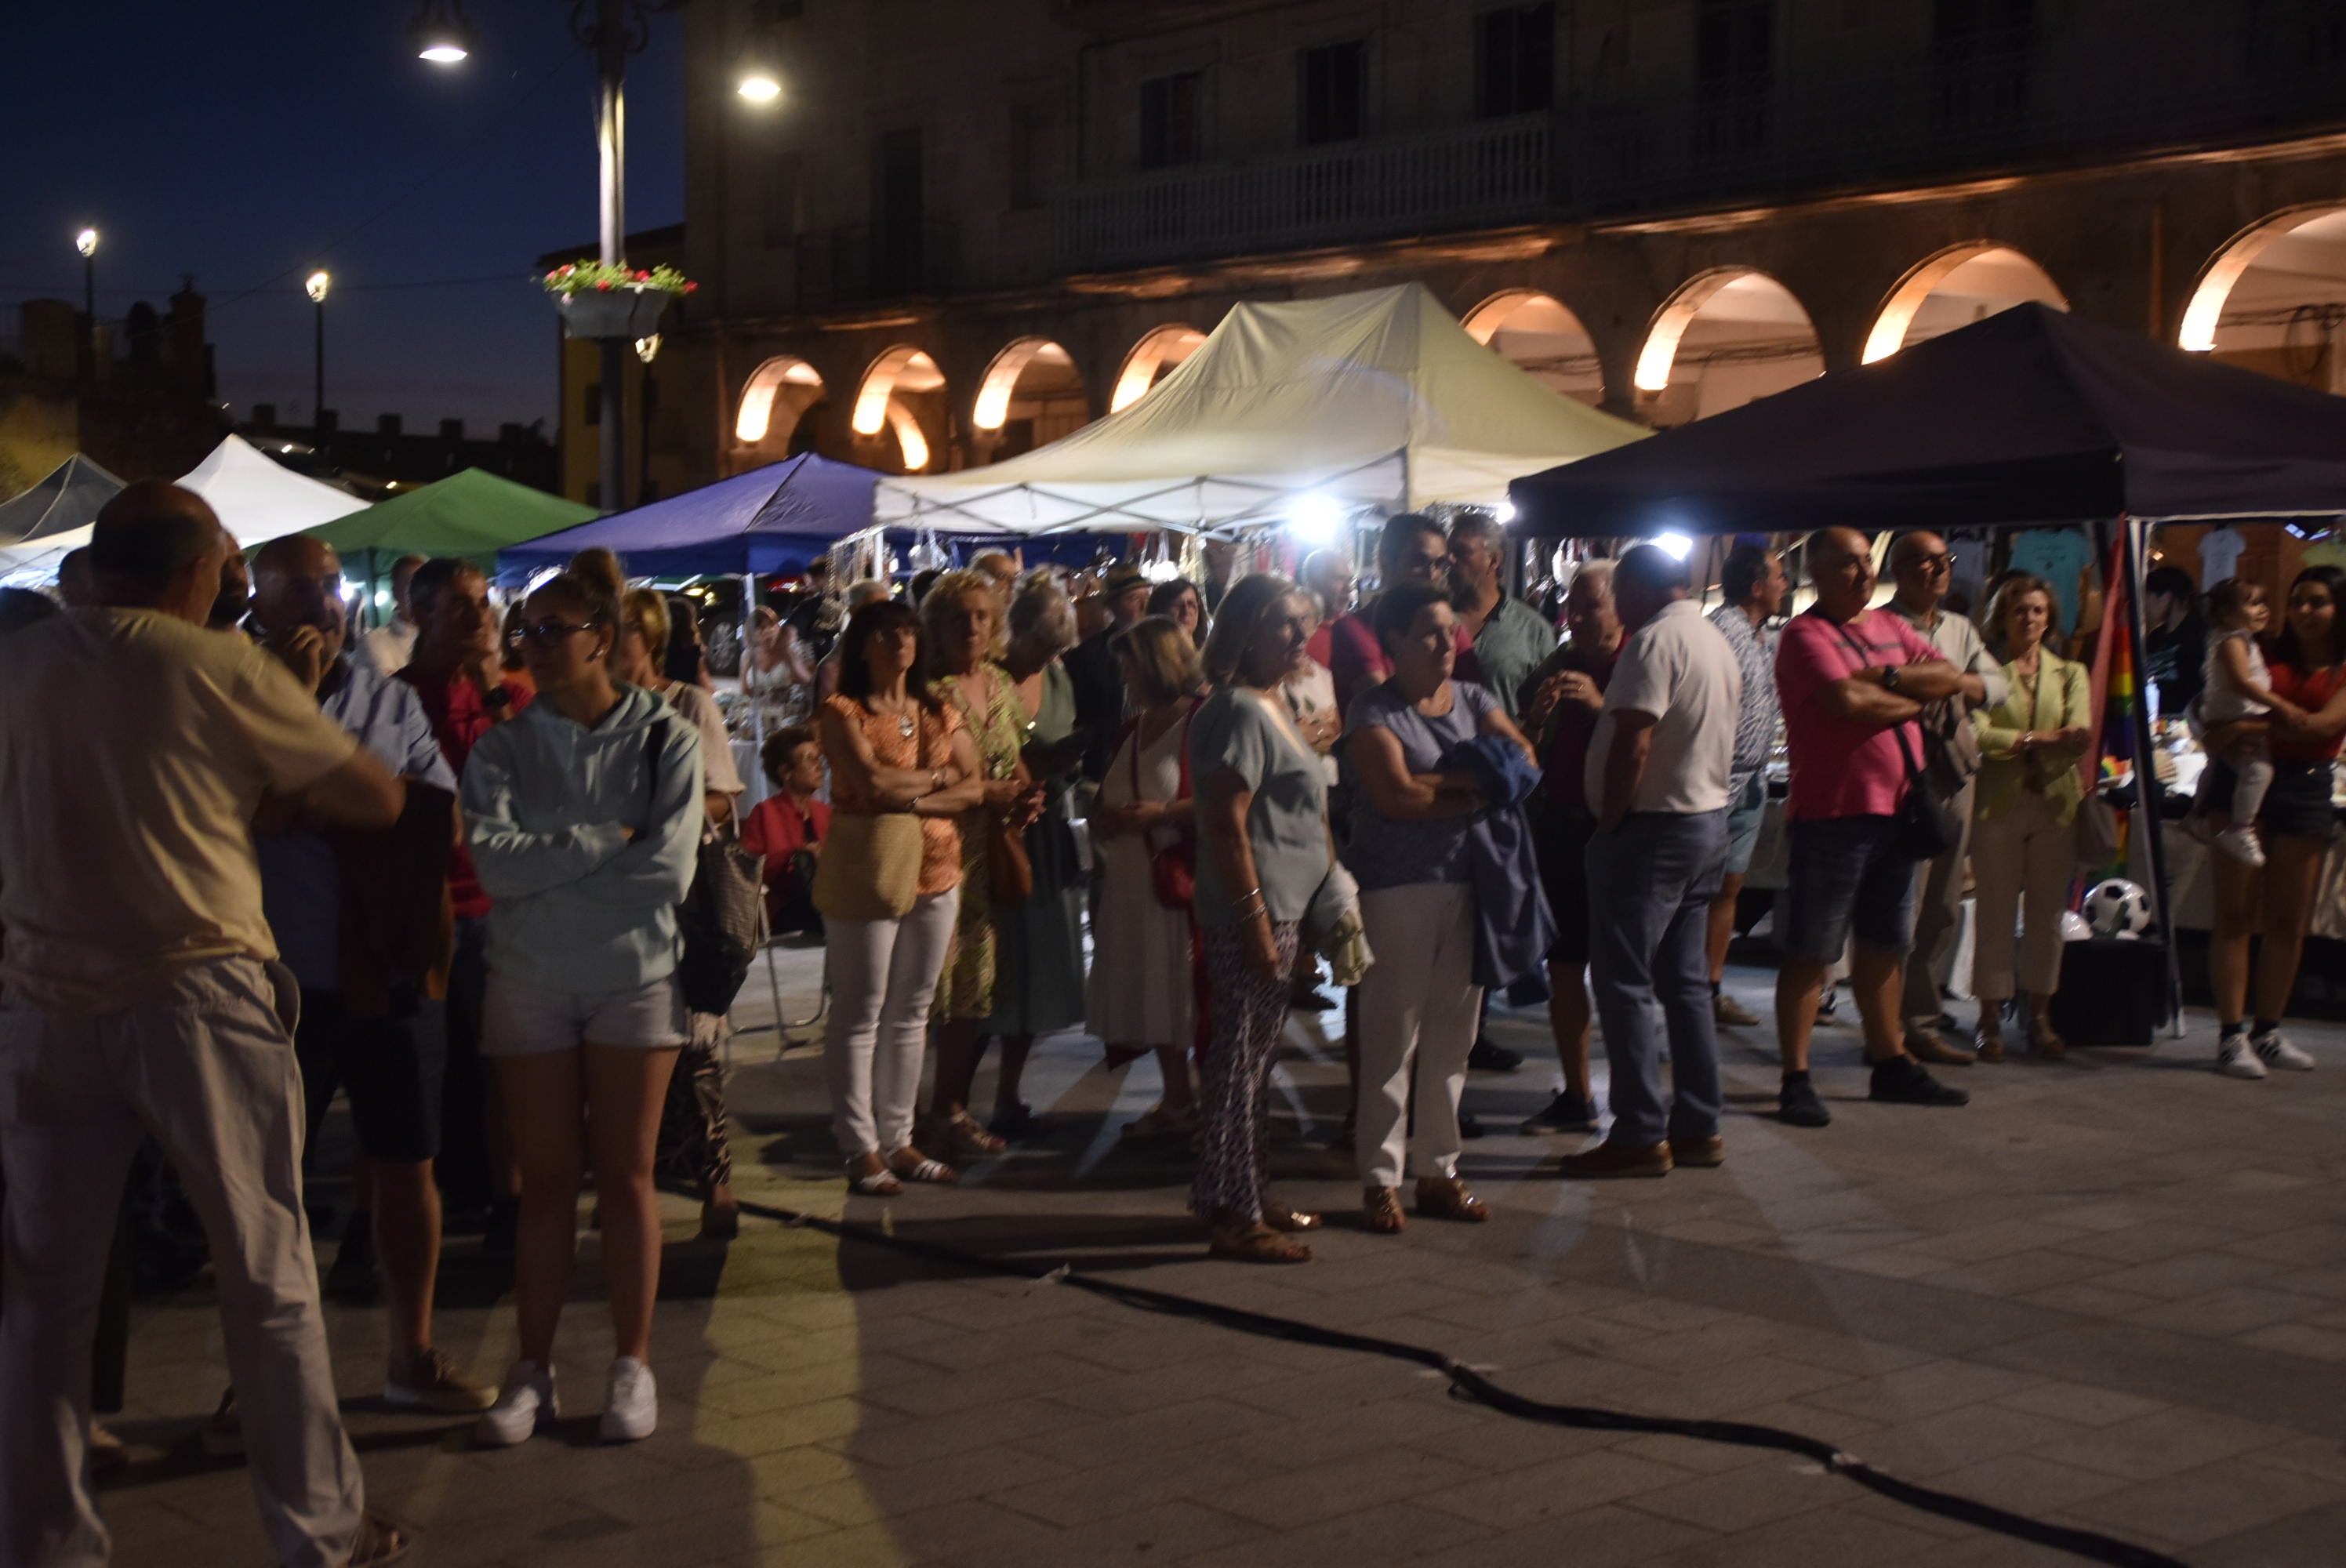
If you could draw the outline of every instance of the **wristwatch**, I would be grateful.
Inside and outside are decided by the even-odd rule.
[[[512,693],[501,684],[487,688],[482,695],[482,705],[492,711],[501,711],[509,707],[512,701]]]
[[[1898,667],[1892,665],[1885,665],[1883,668],[1882,687],[1886,692],[1896,693],[1900,684],[1900,678]]]

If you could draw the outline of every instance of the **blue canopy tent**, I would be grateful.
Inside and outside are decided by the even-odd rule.
[[[807,453],[657,502],[499,550],[500,578],[510,586],[590,545],[616,550],[632,574],[662,577],[795,573],[840,538],[871,526],[875,472]]]

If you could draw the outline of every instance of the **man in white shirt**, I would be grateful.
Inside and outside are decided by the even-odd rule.
[[[1725,1157],[1719,1130],[1722,1096],[1710,996],[1708,950],[1708,908],[1724,874],[1728,805],[1743,677],[1732,648],[1690,599],[1686,566],[1656,545],[1641,545],[1623,555],[1614,575],[1614,597],[1627,635],[1586,755],[1586,791],[1599,825],[1586,854],[1591,906],[1607,912],[1592,934],[1591,977],[1611,1070],[1612,1129],[1603,1144],[1561,1161],[1562,1175],[1582,1177],[1661,1176],[1678,1164],[1715,1167]],[[1658,1023],[1666,1026],[1675,1094],[1664,1100]]]
[[[340,1422],[301,1186],[302,1085],[289,1033],[295,993],[267,922],[249,824],[265,795],[286,796],[322,820],[381,829],[401,815],[404,789],[267,652],[241,637],[205,629],[231,542],[199,496],[148,481],[126,488],[99,514],[89,552],[108,607],[75,610],[10,638],[10,680],[0,691],[0,1154],[6,1161],[5,1305],[0,1307],[0,1563],[104,1563],[109,1541],[85,1484],[93,1320],[119,1197],[142,1134],[158,1139],[202,1219],[218,1274],[225,1347],[242,1407],[248,1463],[276,1559],[295,1568],[382,1561],[399,1533],[363,1513],[360,1469]]]
[[[1904,974],[1902,1007],[1907,1052],[1920,1062],[1945,1065],[1969,1065],[1975,1054],[1947,1040],[1938,1027],[1944,1005],[1942,994],[1959,930],[1974,792],[1968,780],[1948,804],[1958,824],[1957,842],[1948,852],[1916,866],[1916,928]],[[1951,556],[1945,541],[1936,534],[1919,531],[1899,535],[1888,551],[1888,563],[1897,587],[1888,607],[1935,649],[1962,676],[1957,695],[1944,700],[1960,723],[1973,708],[2000,705],[2007,694],[2007,678],[1972,620],[1942,607],[1951,581]],[[1925,712],[1926,724],[1936,717],[1935,706]]]
[[[424,556],[410,554],[393,564],[390,580],[393,612],[389,621],[361,637],[354,657],[375,674],[387,678],[403,669],[411,658],[419,631],[411,607],[410,586],[415,572],[423,564]]]

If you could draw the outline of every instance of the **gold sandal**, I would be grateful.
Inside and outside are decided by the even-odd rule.
[[[1417,1183],[1415,1196],[1416,1209],[1421,1216],[1471,1223],[1483,1223],[1490,1220],[1493,1215],[1487,1205],[1474,1196],[1460,1178],[1453,1177],[1420,1177]]]
[[[1310,1247],[1286,1238],[1265,1224],[1256,1224],[1238,1227],[1218,1227],[1209,1237],[1209,1255],[1233,1260],[1271,1264],[1296,1264],[1312,1260]]]
[[[1372,1232],[1381,1234],[1400,1234],[1407,1226],[1396,1188],[1372,1186],[1364,1188],[1364,1207],[1368,1227]]]
[[[931,1131],[933,1146],[941,1145],[948,1156],[964,1164],[1000,1154],[1008,1147],[1005,1140],[990,1133],[964,1110],[947,1117],[933,1119]]]
[[[1324,1218],[1321,1214],[1299,1211],[1281,1202],[1267,1200],[1262,1207],[1262,1222],[1275,1231],[1291,1234],[1316,1230],[1324,1227]]]

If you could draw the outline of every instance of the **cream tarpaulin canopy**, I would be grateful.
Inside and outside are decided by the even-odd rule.
[[[997,464],[938,475],[883,478],[877,486],[874,522],[951,529],[974,524],[1018,532],[1198,530],[1273,521],[1307,493],[1351,505],[1414,507],[1439,503],[1502,503],[1511,479],[1625,444],[1647,432],[1559,394],[1471,337],[1421,284],[1410,284],[1321,299],[1236,305],[1198,349],[1137,402],[1061,440]]]
[[[231,434],[177,484],[203,496],[242,547],[249,548],[280,535],[311,529],[352,513],[362,504],[351,493],[285,468],[237,435]],[[0,550],[0,579],[48,580],[66,554],[88,544],[92,529],[86,525]]]

